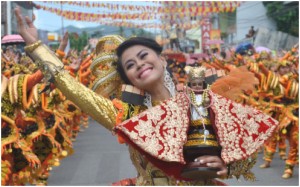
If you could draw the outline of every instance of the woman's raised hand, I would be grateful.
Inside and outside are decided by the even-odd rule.
[[[38,33],[36,28],[33,24],[33,21],[28,18],[30,17],[26,16],[25,19],[26,23],[23,22],[23,16],[19,7],[16,7],[14,11],[16,16],[17,20],[18,31],[19,33],[23,38],[26,44],[29,45],[35,43],[38,39]]]

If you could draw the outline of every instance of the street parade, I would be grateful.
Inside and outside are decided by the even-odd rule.
[[[279,2],[215,1],[138,1],[134,2],[74,1],[17,1],[1,2],[2,19],[6,19],[1,32],[1,186],[47,185],[63,185],[58,181],[54,184],[48,181],[62,168],[62,162],[71,161],[79,150],[77,145],[94,125],[101,126],[103,131],[108,131],[111,139],[125,148],[124,154],[128,156],[128,163],[132,168],[130,175],[110,182],[100,182],[94,185],[138,186],[149,185],[153,186],[176,185],[216,186],[233,185],[225,180],[242,180],[254,182],[258,180],[256,170],[263,172],[273,168],[279,171],[277,176],[265,176],[266,180],[271,177],[284,182],[297,181],[283,184],[281,186],[299,186],[298,168],[299,164],[299,1]],[[269,21],[270,11],[274,6],[281,7],[284,13],[296,11],[296,19],[286,22],[288,29],[281,30],[283,22]],[[42,32],[40,11],[60,17],[59,31]],[[66,26],[67,21],[105,25],[100,29],[77,32]],[[245,13],[256,11],[260,13],[263,8],[265,18],[256,20],[253,12],[253,22]],[[264,185],[279,186],[271,181]],[[87,182],[78,185],[89,186]],[[278,169],[278,162],[283,164]],[[112,173],[120,173],[117,169]]]

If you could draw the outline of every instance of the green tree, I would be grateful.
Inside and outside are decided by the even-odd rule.
[[[291,2],[294,4],[284,4],[284,2],[280,1],[265,1],[267,2],[263,2],[263,3],[267,10],[267,16],[271,18],[276,22],[278,30],[292,35],[298,37],[299,37],[299,3],[298,1],[294,2]]]
[[[103,33],[99,30],[97,31],[96,31],[92,34],[91,35],[92,38],[99,38],[103,36]]]
[[[79,37],[77,33],[72,33],[69,35],[70,47],[72,49],[77,49],[77,46],[79,46]]]
[[[88,35],[86,31],[85,31],[80,35],[79,35],[76,33],[72,33],[69,37],[70,43],[70,47],[71,49],[75,49],[79,51],[82,51],[84,47],[88,44]]]
[[[124,37],[124,29],[121,25],[119,28],[119,35]]]
[[[137,34],[136,29],[134,28],[131,29],[131,34],[132,36],[136,36]]]
[[[142,37],[146,37],[146,33],[144,29],[138,29],[137,34],[137,35]]]

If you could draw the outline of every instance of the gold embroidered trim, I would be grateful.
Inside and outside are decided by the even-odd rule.
[[[230,164],[230,166],[228,178],[233,178],[234,175],[238,180],[241,176],[243,176],[245,180],[251,181],[255,181],[256,177],[255,177],[254,173],[251,172],[251,168],[256,164],[257,157],[257,153],[251,155],[248,159],[236,161]]]
[[[211,123],[210,119],[206,118],[203,119],[193,120],[192,120],[190,125],[193,126],[202,126],[203,124],[206,125],[211,125]]]
[[[24,49],[27,53],[31,53],[43,43],[41,42],[43,41],[39,40],[34,43],[28,46],[25,46]]]
[[[218,142],[213,140],[205,140],[207,141],[201,140],[188,140],[185,145],[186,146],[193,146],[206,145],[215,146],[219,146]]]
[[[199,138],[204,138],[204,134],[196,133],[188,135],[188,139]],[[206,134],[206,138],[213,138],[211,139],[215,138],[215,136],[211,134],[207,135]]]

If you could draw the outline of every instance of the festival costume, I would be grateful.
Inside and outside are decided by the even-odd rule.
[[[1,97],[2,105],[1,107],[2,111],[2,115],[1,128],[5,133],[1,140],[2,148],[1,160],[5,167],[9,166],[12,168],[6,168],[9,170],[4,172],[7,175],[2,176],[2,184],[9,185],[21,185],[29,180],[28,175],[29,177],[32,173],[36,165],[41,165],[40,161],[34,153],[30,147],[30,140],[26,139],[25,136],[34,131],[38,132],[31,126],[29,128],[23,124],[18,123],[18,121],[15,115],[18,113],[20,114],[20,109],[23,105],[28,108],[28,104],[33,95],[27,96],[27,91],[31,89],[31,86],[38,83],[41,79],[42,75],[40,71],[32,75],[20,75],[18,74],[7,79],[2,75],[2,84]],[[23,119],[28,123],[26,124],[31,124],[36,123],[36,119],[29,117]],[[28,79],[32,84],[26,84]],[[23,83],[25,79],[25,83]]]
[[[276,149],[277,144],[278,142],[279,154],[283,159],[286,154],[286,138],[289,142],[289,149],[288,158],[286,161],[285,171],[282,177],[285,178],[290,178],[293,173],[293,167],[298,161],[298,106],[298,78],[297,74],[285,75],[281,76],[267,69],[268,68],[276,67],[277,70],[281,66],[289,66],[291,61],[298,69],[298,62],[297,49],[294,47],[281,58],[272,60],[270,54],[262,52],[262,53],[254,55],[256,62],[252,63],[249,63],[250,70],[254,72],[260,81],[258,88],[257,94],[251,94],[257,101],[250,101],[253,105],[269,114],[279,121],[279,125],[277,128],[275,133],[265,145],[264,158],[266,162],[260,166],[261,168],[269,167]]]
[[[284,173],[282,177],[284,178],[288,178],[292,177],[293,173],[293,167],[297,164],[298,160],[298,155],[299,149],[298,151],[299,141],[299,117],[298,119],[299,113],[299,90],[298,75],[296,79],[293,74],[289,74],[281,77],[280,82],[285,88],[284,96],[282,99],[283,103],[285,106],[279,118],[280,123],[279,124],[279,128],[285,130],[286,134],[289,144],[289,149],[285,167]]]
[[[59,126],[61,120],[55,116],[52,110],[49,106],[50,99],[46,93],[38,93],[44,90],[45,84],[38,84],[43,77],[41,70],[30,75],[26,74],[18,74],[7,80],[2,74],[2,90],[1,94],[2,104],[2,125],[1,129],[7,132],[2,138],[2,161],[5,175],[2,175],[2,184],[9,185],[23,185],[27,183],[41,185],[45,185],[48,173],[52,165],[59,166],[59,159],[66,157],[62,153],[70,148],[70,144],[66,145],[68,137],[66,136],[62,137],[64,132]]]
[[[260,81],[257,92],[257,102],[256,106],[274,118],[278,120],[284,107],[280,101],[282,97],[283,93],[283,88],[281,84],[279,84],[279,76],[274,73],[275,72],[270,71],[265,68],[264,64],[270,65],[268,61],[261,61],[255,65],[255,63],[251,64],[251,68],[256,74]],[[265,168],[263,167],[268,167],[271,162],[276,151],[277,143],[279,150],[279,155],[284,159],[286,152],[285,134],[282,133],[282,129],[277,128],[274,134],[264,146],[264,160],[267,162],[259,167]]]
[[[286,161],[286,166],[283,178],[287,178],[291,177],[293,172],[293,168],[297,160],[298,146],[298,117],[294,114],[298,109],[298,82],[291,76],[286,75],[280,76],[272,72],[265,69],[262,63],[258,64],[264,74],[261,74],[261,78],[262,82],[261,90],[274,90],[271,95],[272,97],[270,101],[268,112],[273,112],[274,117],[279,120],[279,125],[276,132],[270,140],[266,143],[265,148],[265,156],[264,158],[266,162],[265,164],[261,165],[261,167],[269,167],[269,164],[272,160],[276,149],[277,141],[279,144],[279,152],[280,156],[285,156],[286,144],[285,145],[286,136],[289,142],[289,150],[288,157]],[[286,61],[280,61],[280,66],[287,66]],[[274,95],[278,94],[279,96]]]
[[[106,128],[118,134],[129,146],[129,151],[133,162],[138,172],[138,176],[136,180],[136,185],[159,185],[163,184],[174,185],[220,185],[215,180],[199,181],[189,181],[180,177],[179,173],[182,167],[186,164],[182,152],[182,148],[187,138],[187,131],[189,123],[189,101],[185,94],[178,93],[172,98],[146,110],[141,106],[132,106],[131,104],[120,102],[121,110],[118,110],[111,100],[98,95],[75,80],[64,70],[64,66],[50,50],[44,45],[38,42],[26,47],[26,51],[30,53],[31,57],[36,60],[41,67],[47,67],[44,73],[49,74],[53,77],[56,87],[61,90],[64,95],[73,102],[81,109]],[[242,106],[211,92],[210,96],[213,103],[212,108],[215,113],[215,121],[219,142],[222,147],[222,158],[226,164],[230,164],[230,176],[234,176],[238,177],[242,175],[247,178],[249,174],[249,170],[253,165],[252,155],[263,142],[270,136],[274,129],[277,122],[271,118],[252,108]],[[125,121],[120,124],[114,125],[120,121]]]

